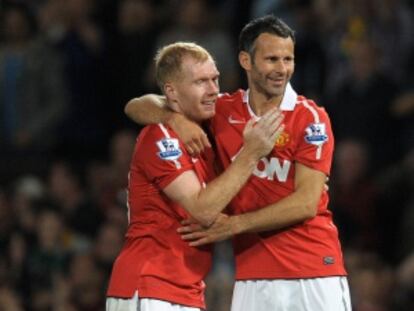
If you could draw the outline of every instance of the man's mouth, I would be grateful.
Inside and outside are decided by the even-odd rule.
[[[271,84],[279,87],[284,85],[285,81],[285,79],[283,78],[274,78],[268,77],[268,79],[271,83]]]
[[[215,105],[216,99],[212,100],[208,100],[202,101],[202,104],[207,106],[211,106]]]

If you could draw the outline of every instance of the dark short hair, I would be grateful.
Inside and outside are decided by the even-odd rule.
[[[254,55],[255,45],[255,40],[263,33],[267,33],[276,35],[283,38],[291,37],[294,43],[295,41],[295,35],[293,30],[284,22],[280,19],[272,15],[267,15],[262,17],[254,19],[247,24],[242,30],[239,37],[239,52],[242,51],[248,52],[250,55]]]

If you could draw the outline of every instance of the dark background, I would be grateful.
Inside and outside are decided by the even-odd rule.
[[[208,49],[216,59],[221,75],[221,92],[231,92],[245,85],[245,78],[237,62],[237,36],[243,25],[252,18],[272,13],[280,17],[296,31],[296,70],[292,83],[295,90],[325,107],[331,117],[336,141],[333,169],[329,184],[331,199],[330,206],[339,229],[348,271],[354,311],[413,310],[414,282],[414,3],[408,0],[266,0],[214,0],[55,0],[0,1],[0,311],[75,310],[104,310],[105,291],[112,264],[121,247],[127,223],[125,190],[131,153],[140,127],[126,118],[122,110],[129,99],[150,92],[160,93],[154,81],[152,60],[157,47],[179,40],[195,41]],[[216,249],[215,266],[208,279],[207,303],[210,311],[228,310],[233,282],[233,268],[231,248],[228,243],[220,243]]]

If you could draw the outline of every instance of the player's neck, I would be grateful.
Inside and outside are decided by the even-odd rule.
[[[263,94],[258,92],[251,89],[250,88],[249,97],[249,104],[255,115],[260,116],[267,112],[269,110],[274,107],[279,107],[282,101],[283,97],[283,95],[276,97],[267,97]]]

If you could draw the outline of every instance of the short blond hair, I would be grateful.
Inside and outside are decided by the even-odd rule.
[[[209,52],[207,50],[193,42],[177,42],[172,44],[167,45],[158,50],[155,59],[156,80],[161,90],[163,92],[165,83],[173,79],[179,78],[182,71],[182,65],[184,57],[188,56],[199,62],[204,62],[209,59],[213,59]]]

